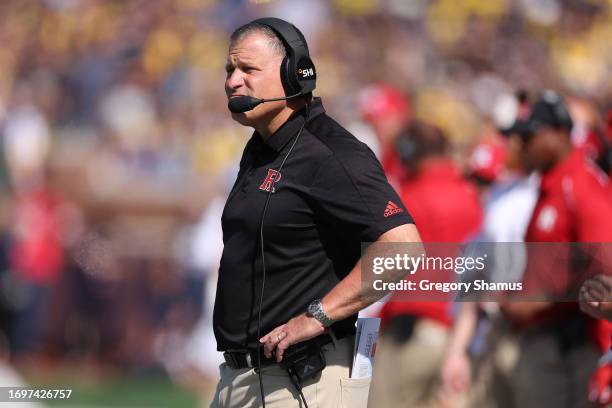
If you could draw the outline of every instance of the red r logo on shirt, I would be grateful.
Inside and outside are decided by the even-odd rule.
[[[277,171],[272,169],[268,169],[268,172],[266,177],[262,184],[260,185],[259,189],[268,192],[272,189],[272,193],[276,192],[275,191],[274,184],[276,184],[281,179],[281,175],[282,174]]]

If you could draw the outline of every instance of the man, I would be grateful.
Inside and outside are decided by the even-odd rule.
[[[297,407],[306,404],[319,407],[365,406],[370,379],[349,379],[357,312],[381,296],[361,284],[360,242],[419,242],[420,238],[411,218],[385,177],[382,169],[372,152],[327,115],[319,98],[311,98],[316,75],[303,35],[293,25],[278,19],[261,19],[239,28],[231,35],[225,86],[233,119],[256,130],[244,149],[237,180],[228,198],[222,218],[224,249],[220,266],[213,322],[218,349],[224,352],[226,363],[220,366],[221,376],[212,405],[216,407]],[[287,373],[285,355],[305,346],[323,353],[327,365],[322,371],[297,381]],[[257,98],[278,99],[260,104]],[[317,353],[308,356],[319,362]]]
[[[502,152],[498,141],[483,146],[493,151],[483,154],[482,143],[472,152],[471,174],[480,187],[484,210],[483,226],[475,243],[500,243],[492,246],[487,245],[490,262],[486,271],[486,279],[495,282],[521,282],[524,269],[525,248],[521,245],[538,196],[539,178],[537,174],[526,175],[520,159],[521,141],[530,109],[525,95],[518,94],[519,107],[518,114],[512,126],[499,132],[507,138],[507,151]],[[442,391],[447,398],[467,394],[467,406],[513,407],[515,394],[512,384],[512,373],[515,367],[518,346],[516,335],[505,317],[500,314],[496,303],[488,302],[481,303],[461,302],[458,306],[448,347],[441,371]],[[480,344],[479,350],[470,349],[470,344]]]
[[[525,136],[523,153],[526,164],[542,174],[539,197],[526,232],[525,242],[569,243],[574,242],[612,242],[612,204],[607,189],[605,177],[594,164],[590,163],[581,150],[573,149],[570,134],[572,122],[561,98],[548,90],[534,106],[528,121],[529,132]],[[597,362],[598,350],[588,334],[595,330],[599,323],[580,314],[577,303],[567,302],[552,303],[540,302],[507,303],[502,305],[502,311],[513,322],[519,335],[520,353],[514,376],[518,406],[530,407],[551,406],[589,406],[585,391],[589,377]],[[523,280],[525,291],[545,289],[539,285],[545,277],[554,285],[572,278],[571,274],[565,277],[562,268],[555,268],[553,276],[542,276],[543,271],[532,267],[536,258],[530,255],[527,269]],[[556,258],[560,258],[562,248],[558,245],[551,249]],[[559,286],[555,288],[558,296],[563,288]],[[578,274],[582,270],[567,270]]]
[[[438,397],[438,374],[447,343],[451,321],[451,301],[412,301],[402,300],[399,295],[391,298],[383,307],[381,313],[383,328],[377,351],[377,358],[370,397],[370,405],[374,407],[389,407],[406,406],[413,407],[436,406]],[[463,243],[479,230],[482,214],[477,191],[463,176],[449,155],[448,139],[440,129],[425,122],[415,121],[400,133],[396,143],[398,153],[408,174],[403,176],[401,197],[416,222],[424,242],[441,243]],[[442,191],[444,200],[440,200]]]

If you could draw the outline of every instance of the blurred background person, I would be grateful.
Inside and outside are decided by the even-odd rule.
[[[515,102],[508,107],[515,118],[510,126],[500,124],[501,130],[474,147],[468,165],[468,175],[479,187],[484,213],[482,227],[474,241],[476,246],[484,244],[489,260],[484,276],[472,276],[471,280],[482,278],[492,282],[520,282],[527,262],[526,248],[523,244],[526,230],[538,196],[539,176],[534,172],[528,173],[521,159],[522,134],[526,131],[526,123],[531,108],[526,91],[519,91]],[[494,302],[462,302],[456,304],[457,312],[443,364],[440,371],[443,393],[448,396],[467,394],[467,406],[514,407],[516,390],[512,386],[512,375],[518,359],[518,344],[517,337],[507,319],[500,313],[498,304]]]
[[[609,342],[609,329],[597,322],[587,323],[573,303],[535,303],[503,303],[499,314],[497,305],[492,303],[480,304],[491,320],[484,352],[479,359],[475,376],[471,371],[468,348],[476,332],[478,309],[472,304],[462,304],[442,372],[443,383],[450,389],[466,389],[475,377],[470,399],[474,405],[507,406],[522,406],[526,395],[538,404],[554,395],[569,406],[587,406],[586,382],[593,369],[595,340],[603,347]],[[601,170],[589,161],[587,150],[570,138],[573,123],[560,97],[548,90],[528,112],[527,117],[519,118],[511,128],[504,132],[520,146],[524,169],[534,169],[548,177],[548,182],[534,184],[534,175],[527,178],[499,198],[491,200],[488,213],[502,210],[507,201],[505,216],[498,212],[496,218],[485,217],[485,242],[518,242],[521,238],[511,232],[522,231],[528,242],[543,240],[534,238],[533,228],[541,228],[550,232],[556,224],[557,235],[544,240],[548,242],[608,242],[602,224],[610,211],[612,202],[605,192],[605,180],[601,178]],[[523,276],[524,271],[535,251],[528,251],[515,244],[501,244],[493,250],[497,262],[501,250],[512,249],[511,258],[500,264],[518,266],[498,271],[494,266],[487,276],[495,281],[533,280],[531,275]],[[554,375],[548,376],[547,371],[540,363],[574,358],[580,361],[567,370],[556,369]],[[544,206],[544,211],[556,212],[548,215],[548,224],[536,221],[541,214],[532,212],[537,202],[541,208],[543,199],[556,204],[560,209]],[[593,188],[576,187],[562,194],[555,182],[562,178],[573,187],[597,180]],[[534,132],[556,132],[547,145],[541,140],[538,148],[533,145]],[[551,390],[561,387],[565,375],[580,378],[566,383],[574,384],[574,388],[566,393],[556,393]],[[599,206],[584,217],[584,208],[578,209],[575,199],[592,200],[589,205]],[[517,223],[510,228],[503,228],[504,221],[517,218]],[[552,344],[539,350],[531,349],[550,340]],[[550,279],[562,281],[566,278],[560,269],[557,276]],[[574,156],[575,166],[559,164],[570,162]],[[550,175],[554,168],[558,169],[556,178]],[[557,200],[561,195],[570,201]],[[596,221],[590,217],[603,217]],[[551,384],[558,380],[557,387]]]
[[[599,168],[586,157],[583,150],[574,147],[570,138],[573,122],[561,97],[552,91],[545,91],[534,105],[527,122],[528,128],[523,147],[523,153],[526,165],[542,173],[539,197],[525,235],[526,242],[612,242],[612,201],[607,189],[607,180]],[[520,352],[514,375],[518,406],[538,406],[551,403],[568,406],[590,406],[586,391],[589,377],[595,369],[599,353],[593,333],[603,334],[599,345],[605,350],[609,347],[610,335],[609,327],[603,322],[588,318],[580,312],[576,302],[510,302],[502,304],[502,311],[512,322],[517,331]],[[554,283],[553,288],[543,286],[542,271],[528,268],[523,279],[526,289],[568,290],[563,269],[555,271],[555,276],[544,277]],[[557,364],[558,368],[552,369],[550,364]],[[538,260],[528,259],[529,264]]]
[[[394,407],[403,405],[412,406],[437,406],[439,393],[438,373],[447,344],[452,317],[450,301],[412,301],[391,296],[381,310],[382,324],[381,335],[377,348],[376,360],[369,400],[370,404],[378,407]],[[477,190],[463,177],[459,168],[450,157],[448,139],[440,129],[422,121],[415,121],[400,132],[395,145],[405,171],[400,193],[403,202],[412,214],[424,242],[437,243],[459,243],[467,241],[479,230],[482,216]]]

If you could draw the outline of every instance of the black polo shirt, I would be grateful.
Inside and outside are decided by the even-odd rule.
[[[314,98],[308,120],[301,135],[279,174],[278,170],[305,119],[305,109],[293,116],[274,134],[265,143],[256,131],[245,147],[238,176],[226,203],[222,218],[224,248],[219,272],[213,322],[218,350],[257,346],[257,317],[262,279],[262,261],[259,236],[260,221],[269,189],[273,189],[264,222],[264,250],[266,273],[261,318],[261,336],[305,311],[312,301],[323,297],[350,272],[360,258],[361,242],[374,242],[385,232],[400,225],[413,222],[398,196],[388,182],[380,164],[371,150],[326,114],[320,99]],[[354,331],[356,315],[332,325],[339,332]]]

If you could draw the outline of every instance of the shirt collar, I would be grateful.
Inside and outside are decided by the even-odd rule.
[[[273,134],[267,139],[264,143],[275,151],[280,152],[285,146],[297,133],[303,124],[306,118],[306,106],[299,111],[295,113]],[[317,97],[312,99],[308,121],[309,123],[313,118],[325,112],[321,99]],[[255,133],[261,141],[261,136],[256,132]]]

